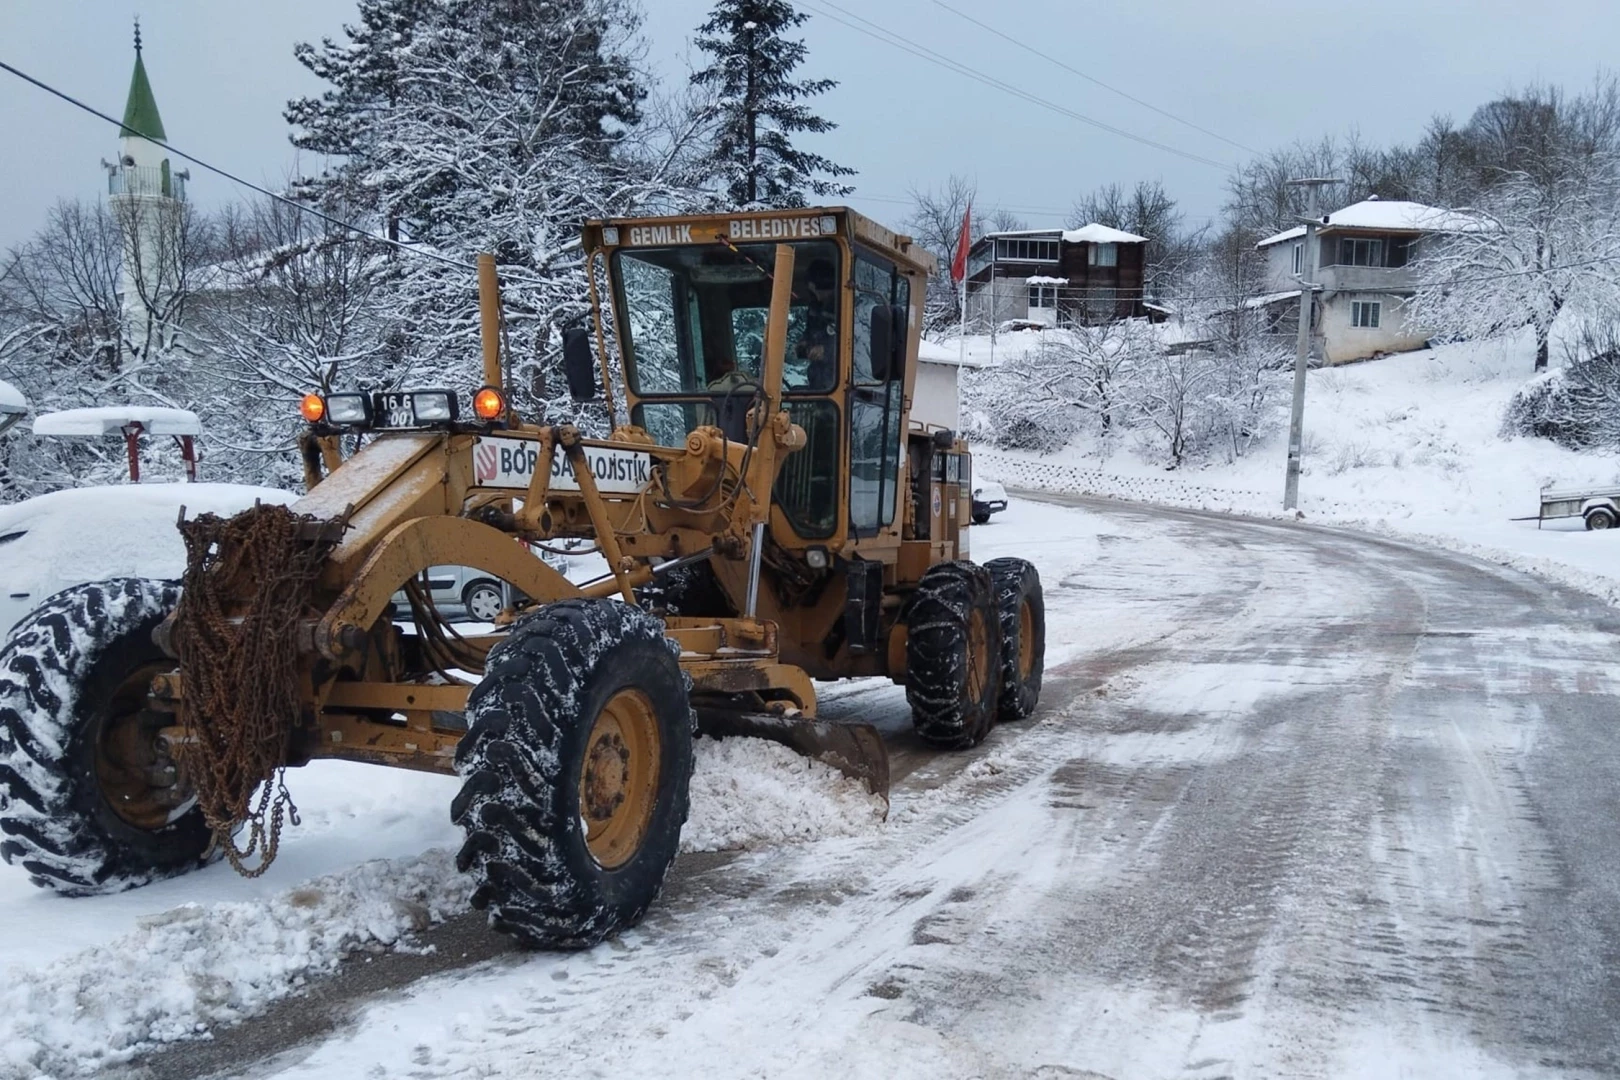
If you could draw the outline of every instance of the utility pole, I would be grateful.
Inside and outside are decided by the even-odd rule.
[[[1301,286],[1298,333],[1284,499],[1284,510],[1297,510],[1302,451],[1302,427],[1311,332],[1311,316],[1316,285],[1312,280],[1316,275],[1318,259],[1316,232],[1320,223],[1319,192],[1323,186],[1343,182],[1335,178],[1314,177],[1289,180],[1288,185],[1306,187],[1308,194],[1309,213],[1303,220],[1305,228],[1300,270],[1296,276]]]

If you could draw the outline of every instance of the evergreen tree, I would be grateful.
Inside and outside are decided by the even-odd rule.
[[[819,196],[845,196],[854,189],[828,179],[855,174],[825,157],[797,149],[790,140],[797,132],[824,133],[837,126],[813,113],[803,102],[836,86],[834,79],[794,81],[792,74],[808,53],[804,42],[787,39],[783,34],[808,20],[785,0],[719,0],[700,30],[695,44],[714,59],[711,66],[692,75],[692,83],[716,93],[719,132],[711,160],[733,203],[778,206],[805,206],[807,193]]]
[[[528,414],[587,420],[567,401],[559,371],[560,329],[583,318],[587,301],[578,234],[587,218],[684,209],[696,197],[679,177],[687,154],[663,145],[655,153],[641,127],[645,80],[632,61],[638,20],[632,0],[367,0],[360,25],[348,28],[348,45],[299,50],[306,64],[333,84],[325,96],[294,101],[288,112],[298,144],[346,156],[332,172],[305,185],[311,195],[322,199],[359,193],[374,222],[387,222],[400,240],[468,265],[482,250],[495,253],[503,282],[505,333],[516,401]],[[399,345],[367,373],[373,383],[469,385],[476,376],[478,326],[475,281],[466,268],[427,258],[395,257],[386,294],[397,319]]]

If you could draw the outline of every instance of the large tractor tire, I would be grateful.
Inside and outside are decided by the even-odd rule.
[[[1044,668],[1044,601],[1038,570],[1026,560],[1008,557],[993,560],[986,564],[992,580],[1001,633],[1001,680],[997,708],[999,720],[1004,722],[1022,720],[1032,715],[1038,703]]]
[[[156,739],[159,730],[174,723],[172,715],[145,708],[151,677],[175,666],[151,641],[151,631],[175,608],[180,591],[174,582],[124,579],[79,585],[52,596],[18,626],[0,654],[0,856],[28,872],[34,884],[70,895],[110,894],[201,866],[212,838],[201,813]]]
[[[514,624],[507,638],[490,652],[484,679],[469,696],[468,733],[457,746],[456,765],[465,783],[452,804],[452,819],[467,832],[457,865],[476,879],[472,905],[489,912],[491,925],[529,947],[587,948],[639,922],[659,893],[687,815],[696,717],[689,703],[689,684],[659,620],[635,607],[609,600],[566,600],[543,607]]]
[[[929,744],[947,749],[964,749],[982,742],[995,722],[1001,667],[1001,638],[990,573],[984,568],[964,560],[937,564],[924,573],[907,608],[907,663],[906,692],[917,734]]]

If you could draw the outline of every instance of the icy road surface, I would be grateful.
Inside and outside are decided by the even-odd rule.
[[[1041,567],[1049,610],[1048,679],[1040,713],[964,755],[926,755],[910,737],[902,690],[875,681],[828,689],[823,711],[890,728],[898,779],[889,822],[859,832],[737,854],[683,856],[645,925],[584,954],[522,954],[496,943],[471,914],[422,935],[434,957],[364,957],[264,1017],[136,1063],[125,1074],[383,1078],[703,1076],[742,1077],[1596,1076],[1620,1071],[1620,705],[1613,677],[1620,617],[1601,603],[1467,558],[1333,531],[1085,500],[1067,508],[1021,501],[972,536],[976,559],[1020,553]],[[349,862],[449,843],[444,779],[372,771],[310,775],[305,821],[266,880],[242,883],[222,867],[123,897],[71,902],[31,894],[13,869],[0,878],[0,940],[11,957],[46,965],[181,901],[268,897]]]

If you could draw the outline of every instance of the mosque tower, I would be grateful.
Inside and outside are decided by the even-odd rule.
[[[135,63],[128,97],[121,124],[119,157],[116,164],[102,163],[108,169],[110,202],[124,239],[120,287],[126,329],[121,351],[124,360],[144,358],[157,343],[153,338],[173,333],[176,304],[182,281],[182,246],[179,242],[187,172],[173,170],[165,143],[166,135],[143,61],[139,23],[135,27]]]

